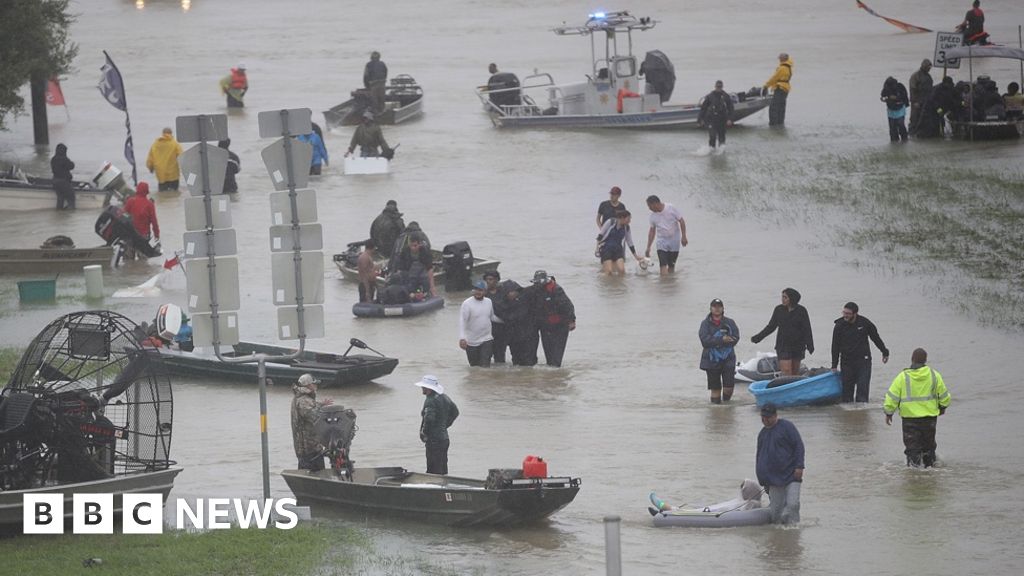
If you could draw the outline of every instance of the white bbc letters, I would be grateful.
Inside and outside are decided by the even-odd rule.
[[[72,519],[73,534],[113,534],[114,516],[113,494],[87,493],[83,494],[73,494]]]
[[[64,530],[64,505],[63,494],[57,493],[39,493],[35,494],[25,494],[23,498],[23,534],[62,534]]]
[[[160,493],[154,494],[124,494],[122,510],[122,533],[127,534],[159,534],[163,532],[163,500]]]

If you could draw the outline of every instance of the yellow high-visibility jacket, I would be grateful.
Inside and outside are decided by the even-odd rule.
[[[790,57],[784,62],[780,63],[772,76],[764,85],[765,88],[776,89],[781,89],[787,93],[791,90],[790,82],[792,75],[792,67],[793,63]]]
[[[938,416],[940,412],[940,407],[944,409],[949,406],[951,398],[940,373],[928,366],[922,366],[915,369],[908,368],[902,371],[893,381],[886,395],[884,403],[884,411],[888,416],[899,410],[901,418],[916,418]]]
[[[155,172],[158,182],[165,182],[179,180],[180,171],[178,157],[183,153],[180,144],[170,135],[164,134],[153,143],[149,152],[146,164],[149,170]]]

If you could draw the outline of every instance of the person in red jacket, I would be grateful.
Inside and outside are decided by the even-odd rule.
[[[124,205],[124,211],[130,215],[133,225],[138,233],[144,238],[150,239],[150,229],[152,229],[152,235],[159,243],[160,231],[154,203],[148,198],[149,190],[148,182],[140,182],[137,186],[135,195],[129,198]]]

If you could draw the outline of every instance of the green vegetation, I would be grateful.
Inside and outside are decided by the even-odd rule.
[[[5,384],[9,379],[17,365],[24,350],[13,348],[0,348],[0,385]]]
[[[33,78],[43,80],[68,72],[77,51],[77,46],[69,40],[69,28],[74,19],[68,12],[69,0],[3,0],[0,4],[0,63],[0,130],[5,128],[5,116],[20,113],[24,110],[24,100],[19,94],[19,89]]]
[[[367,574],[408,575],[447,575],[460,573],[451,568],[439,567],[417,556],[412,558],[376,550],[365,536],[355,530],[318,522],[305,522],[291,530],[244,530],[239,528],[201,532],[173,531],[158,535],[87,535],[21,536],[0,540],[0,556],[5,574],[99,574],[110,576],[210,576],[322,576]]]
[[[759,163],[739,173],[721,174],[716,185],[718,196],[701,198],[721,213],[741,212],[784,228],[794,222],[809,226],[824,240],[868,253],[857,265],[874,266],[887,273],[941,273],[943,281],[925,291],[952,303],[955,307],[1008,328],[1024,329],[1024,196],[1021,192],[1024,176],[1004,169],[974,164],[951,164],[946,155],[907,156],[876,152],[849,155],[823,154],[806,161],[781,164]]]

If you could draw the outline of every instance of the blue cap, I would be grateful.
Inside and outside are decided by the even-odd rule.
[[[476,282],[473,285],[473,289],[480,290],[486,290],[486,285],[484,281],[481,280]]]

